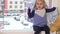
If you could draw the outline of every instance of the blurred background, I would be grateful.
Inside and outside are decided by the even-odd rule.
[[[31,8],[31,11],[33,8],[35,3],[35,0],[0,0],[0,29],[1,31],[6,32],[6,31],[8,32],[11,31],[12,32],[12,31],[16,31],[17,32],[18,31],[18,32],[22,32],[23,31],[25,32],[25,30],[30,32],[27,33],[27,32],[25,33],[28,34],[29,33],[32,34],[32,31],[33,31],[33,27],[32,27],[33,23],[32,23],[32,19],[28,19],[27,13],[28,12],[27,10],[29,6]],[[60,24],[59,22],[60,22],[60,3],[59,2],[60,2],[60,0],[45,0],[46,1],[46,3],[48,5],[48,8],[56,7],[57,9],[54,12],[51,12],[51,13],[47,13],[47,21],[48,21],[48,26],[51,28],[51,31],[53,31],[54,32],[54,34],[56,34],[56,31],[58,31],[60,28],[57,28],[60,27],[58,24]],[[58,27],[56,25],[58,25]],[[55,30],[54,28],[56,28]],[[2,32],[1,34],[3,34]],[[53,28],[53,27],[55,27]],[[57,24],[58,23],[58,24]],[[7,33],[6,33],[7,34]],[[12,34],[12,33],[11,33]],[[22,34],[23,34],[23,33]]]

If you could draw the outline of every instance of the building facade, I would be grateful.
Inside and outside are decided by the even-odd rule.
[[[12,12],[19,12],[24,10],[24,0],[5,0],[5,5],[4,12],[6,13],[9,12],[7,13]]]

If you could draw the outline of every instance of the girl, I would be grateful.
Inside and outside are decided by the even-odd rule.
[[[45,8],[47,7],[47,6],[44,0],[36,0],[36,2],[33,10],[32,13],[30,8],[28,8],[28,18],[33,18],[33,28],[35,32],[34,34],[38,34],[42,31],[45,31],[45,34],[50,34],[50,30],[48,26],[47,25],[46,13],[54,11],[56,8],[54,7],[50,9]]]

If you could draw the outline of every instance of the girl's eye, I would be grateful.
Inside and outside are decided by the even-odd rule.
[[[42,5],[42,3],[39,4]]]
[[[37,3],[37,5],[42,5],[42,3]]]
[[[39,5],[39,3],[36,4]]]

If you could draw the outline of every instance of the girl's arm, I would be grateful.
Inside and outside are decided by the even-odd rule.
[[[48,13],[53,11],[57,8],[55,7],[54,7],[50,9],[46,9],[47,14]]]
[[[32,13],[30,8],[28,8],[28,18],[32,18],[34,15],[35,10],[32,11]]]

